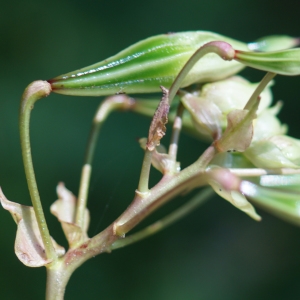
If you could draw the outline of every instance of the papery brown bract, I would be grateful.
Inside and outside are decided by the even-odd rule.
[[[56,216],[61,224],[65,235],[71,248],[75,247],[79,243],[86,241],[88,239],[87,232],[89,224],[90,218],[88,209],[85,209],[84,224],[83,228],[75,224],[75,216],[76,204],[77,200],[75,196],[67,189],[65,187],[63,183],[59,183],[57,187],[57,192],[59,199],[52,204],[50,209],[52,214]]]
[[[16,238],[15,243],[15,252],[20,261],[25,265],[31,267],[39,267],[44,266],[52,262],[48,259],[47,259],[44,248],[43,242],[40,233],[38,225],[33,208],[33,207],[23,205],[13,202],[9,201],[4,195],[0,188],[0,200],[2,205],[4,209],[8,210],[11,214],[18,226]],[[65,249],[61,246],[56,243],[52,237],[52,243],[57,255],[60,256],[64,255]]]

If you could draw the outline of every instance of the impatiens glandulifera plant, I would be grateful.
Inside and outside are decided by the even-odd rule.
[[[97,64],[44,81],[35,81],[27,87],[21,99],[20,116],[20,129],[22,153],[26,176],[33,207],[29,207],[7,200],[1,191],[0,198],[3,207],[11,213],[18,227],[15,248],[16,255],[26,265],[32,267],[46,266],[47,272],[46,300],[63,299],[66,286],[71,275],[80,265],[93,256],[129,245],[155,233],[191,212],[215,192],[257,221],[261,220],[251,203],[256,204],[293,223],[300,224],[299,208],[300,194],[300,141],[286,135],[287,129],[276,117],[281,107],[281,102],[270,108],[272,99],[270,88],[272,80],[276,74],[287,75],[300,75],[300,48],[288,49],[297,45],[300,40],[285,36],[272,36],[263,38],[253,43],[247,44],[210,32],[198,31],[159,35],[144,40]],[[110,96],[101,103],[93,121],[80,181],[79,194],[77,198],[61,183],[57,187],[58,200],[51,206],[51,211],[61,224],[69,245],[67,252],[51,238],[45,218],[37,186],[32,162],[29,131],[30,116],[34,103],[52,92],[77,96]],[[93,237],[88,237],[89,215],[87,204],[93,157],[100,127],[112,111],[120,109],[133,111],[152,118],[148,137],[140,140],[140,145],[144,150],[144,158],[134,198],[126,210],[107,227]],[[177,159],[178,143],[181,129],[210,143],[206,151],[193,163],[182,170]],[[154,211],[178,195],[200,188],[199,193],[181,207],[164,218],[136,233],[126,236],[132,229]],[[260,83],[251,83],[235,74],[247,66],[268,72]],[[127,94],[152,93],[162,91],[162,100],[130,98]],[[148,187],[151,165],[162,173],[162,179],[152,187]],[[167,151],[160,143],[166,132],[166,125],[169,121],[172,125],[171,141]]]

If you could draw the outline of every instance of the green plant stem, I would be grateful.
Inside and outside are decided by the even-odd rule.
[[[171,159],[175,162],[176,162],[177,156],[178,145],[180,133],[182,128],[182,116],[184,111],[184,107],[182,103],[180,102],[178,106],[177,112],[175,117],[173,125],[173,129],[171,139],[169,150],[169,155]]]
[[[268,84],[276,75],[276,73],[274,73],[268,72],[261,81],[255,90],[246,104],[244,108],[246,110],[250,110],[255,103],[262,92]]]
[[[66,265],[71,266],[75,269],[91,257],[105,251],[109,251],[112,244],[123,236],[156,209],[161,206],[173,197],[184,191],[207,184],[205,176],[205,169],[216,153],[215,147],[211,145],[196,162],[182,171],[176,174],[166,174],[158,184],[149,191],[148,184],[151,164],[152,152],[146,149],[137,192],[135,197],[132,203],[119,218],[99,234],[85,242],[78,249],[70,249],[64,258]],[[222,42],[211,42],[199,49],[186,64],[179,74],[171,87],[168,101],[171,103],[180,86],[181,83],[196,62],[204,55],[210,52],[216,53],[224,59],[230,60],[234,57],[235,51],[229,44]],[[95,139],[93,135],[98,135],[98,124],[92,131],[92,132],[87,152],[87,156],[85,165],[90,165],[94,150],[95,146]],[[78,206],[77,213],[82,215],[86,205],[86,199],[80,200]],[[82,190],[87,189],[87,184],[90,172],[86,171],[86,178],[82,180]],[[172,141],[177,144],[181,125],[173,135]],[[171,149],[171,154],[176,158],[177,149]],[[84,192],[82,198],[87,198],[87,191]],[[75,218],[80,221],[80,216]]]
[[[135,197],[130,205],[121,215],[118,219],[97,235],[80,245],[77,249],[69,249],[69,250],[64,257],[65,264],[75,269],[90,258],[104,252],[110,252],[111,245],[118,240],[123,238],[127,232],[128,232],[155,210],[177,195],[192,188],[199,187],[207,184],[205,173],[206,168],[211,159],[213,158],[216,152],[214,147],[210,146],[200,157],[196,162],[175,175],[165,175],[159,183],[152,188],[150,192],[145,195],[141,195],[140,193],[136,193]]]
[[[138,102],[137,101],[137,105],[134,107],[133,111],[139,114],[150,117],[153,117],[153,115],[157,107],[157,106],[154,108],[153,109],[148,107],[143,106],[143,105],[142,101]]]
[[[235,50],[228,43],[219,41],[217,41],[208,43],[201,47],[194,53],[181,70],[174,81],[168,92],[168,101],[170,106],[172,101],[180,87],[182,82],[186,76],[192,68],[197,62],[200,59],[205,55],[212,52],[217,54],[225,60],[232,60],[235,54]],[[149,175],[151,163],[151,154],[146,150],[143,163],[138,190],[138,191],[144,193],[148,192],[148,187]],[[175,152],[172,149],[171,152]]]
[[[104,122],[110,114],[113,111],[121,109],[124,110],[128,110],[132,108],[134,104],[134,100],[125,95],[116,95],[106,99],[103,103],[101,103],[94,117],[90,133],[89,139],[87,145],[85,157],[81,175],[76,214],[75,221],[78,226],[82,227],[84,223],[85,210],[87,205],[88,193],[90,181],[92,170],[92,164],[95,151],[100,130]]]
[[[171,106],[172,101],[186,76],[195,64],[205,55],[209,53],[215,53],[225,60],[232,60],[235,55],[235,51],[229,43],[218,41],[213,41],[215,42],[210,42],[199,48],[190,58],[186,63],[177,76],[169,90],[169,102]]]
[[[206,167],[216,153],[215,147],[210,146],[201,156],[197,161],[180,172],[173,175],[165,175],[157,185],[151,189],[151,192],[145,197],[141,197],[138,193],[132,203],[127,209],[115,222],[114,228],[116,235],[123,236],[138,224],[142,220],[159,207],[166,203],[168,200],[184,191],[191,189],[189,188],[199,187],[207,184],[204,173]]]
[[[118,240],[112,244],[110,249],[113,250],[118,249],[124,247],[141,240],[152,235],[169,226],[184,217],[188,214],[194,211],[197,207],[205,202],[210,197],[215,193],[211,188],[207,188],[202,190],[185,204],[176,210],[160,220],[154,223],[142,230],[123,239]]]
[[[138,192],[142,194],[147,194],[149,190],[148,183],[149,185],[149,178],[151,165],[152,157],[152,151],[148,150],[147,147],[146,147],[143,161],[141,170],[139,182],[138,187]]]
[[[46,294],[46,300],[63,300],[65,292],[66,286],[71,276],[75,269],[74,270],[73,266],[69,267],[69,266],[65,264],[63,260],[59,260],[55,265],[46,268],[47,272]]]
[[[240,177],[258,177],[264,175],[281,175],[296,174],[300,174],[300,169],[282,168],[272,169],[252,168],[230,168],[229,171],[236,175]]]
[[[45,81],[35,81],[28,86],[23,94],[21,101],[20,114],[19,118],[20,126],[20,136],[22,152],[23,161],[28,187],[37,221],[40,232],[45,249],[47,259],[55,260],[57,256],[52,243],[47,224],[45,218],[39,194],[34,171],[31,153],[30,138],[29,128],[30,126],[30,115],[34,105],[36,101],[40,99],[49,95],[51,91],[51,87],[49,83]]]
[[[85,209],[87,204],[88,194],[89,187],[92,169],[92,166],[89,164],[84,164],[82,170],[79,189],[77,205],[75,222],[78,226],[82,228],[84,223]]]

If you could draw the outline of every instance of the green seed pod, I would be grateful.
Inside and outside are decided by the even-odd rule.
[[[293,76],[300,75],[300,48],[293,49],[284,50],[261,53],[240,51],[236,51],[235,58],[238,61],[248,66],[261,70],[275,73],[288,76]]]
[[[271,51],[275,51],[285,49],[292,48],[300,44],[300,39],[298,38],[294,38],[289,36],[283,35],[272,35],[274,36],[269,36],[261,38],[252,43],[248,44],[249,49],[253,51],[264,51],[262,52]]]
[[[245,151],[245,155],[256,167],[261,168],[299,168],[300,164],[300,140],[290,137],[286,135],[276,135],[266,139],[255,142]]]
[[[299,207],[299,174],[294,174],[292,175],[265,175],[260,178],[260,185],[247,181],[242,181],[240,188],[240,192],[250,200],[254,204],[285,220],[300,226]]]
[[[115,55],[101,62],[57,77],[48,81],[51,85],[54,92],[67,95],[88,96],[95,96],[108,95],[120,93],[141,93],[160,92],[160,85],[169,88],[181,69],[195,51],[205,44],[212,41],[223,41],[229,43],[234,49],[243,50],[249,50],[247,44],[210,32],[200,31],[159,35],[146,39],[135,44]],[[182,83],[182,87],[188,86],[197,82],[207,82],[219,80],[227,77],[238,72],[244,67],[241,63],[234,61],[224,61],[217,55],[212,53],[204,56],[192,69]]]

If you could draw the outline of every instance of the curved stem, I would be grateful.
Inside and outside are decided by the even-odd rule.
[[[154,223],[142,230],[123,239],[119,239],[112,244],[110,249],[113,250],[118,249],[124,247],[141,240],[154,234],[158,232],[176,222],[190,213],[196,209],[200,205],[204,203],[210,197],[215,193],[211,188],[206,188],[202,190],[185,204],[176,210],[160,220]]]
[[[107,118],[111,112],[119,109],[128,110],[132,108],[134,104],[134,100],[125,95],[116,95],[106,99],[103,103],[101,103],[94,117],[89,139],[87,145],[85,157],[81,175],[76,214],[76,221],[75,221],[78,226],[82,227],[84,222],[85,209],[87,204],[88,192],[90,180],[92,169],[92,163],[95,151],[100,130],[102,125]]]
[[[277,74],[275,73],[268,72],[261,81],[255,90],[246,104],[244,108],[244,109],[249,110],[250,110],[255,103],[262,92],[268,84]]]
[[[128,232],[155,210],[177,195],[192,188],[207,185],[205,170],[209,162],[214,156],[216,152],[214,147],[210,146],[199,158],[197,161],[177,174],[170,176],[164,176],[162,180],[145,195],[137,193],[134,199],[128,208],[120,215],[118,219],[101,232],[82,244],[76,249],[69,249],[69,250],[64,257],[65,264],[75,269],[90,258],[104,252],[110,252],[111,245],[118,240],[123,238],[127,232]]]
[[[177,154],[179,138],[182,127],[182,116],[185,108],[184,107],[182,103],[180,102],[178,106],[176,114],[173,125],[173,129],[172,133],[171,140],[169,148],[169,153],[168,153],[172,160],[175,162],[177,158]]]
[[[45,81],[35,81],[28,86],[23,94],[21,101],[20,114],[20,136],[23,160],[25,171],[29,192],[41,235],[45,249],[46,257],[53,260],[57,257],[53,246],[49,232],[45,218],[38,190],[32,161],[30,141],[30,135],[29,131],[30,123],[30,115],[33,108],[35,102],[40,99],[49,95],[51,91],[51,87],[49,83]]]
[[[78,226],[82,228],[84,223],[84,219],[86,206],[87,205],[88,193],[91,175],[92,170],[92,166],[89,164],[84,164],[82,168],[78,197],[76,214],[75,218],[75,222]]]
[[[232,60],[235,56],[235,51],[229,43],[218,41],[213,41],[215,42],[210,42],[199,48],[190,58],[181,70],[177,76],[169,90],[169,101],[170,105],[181,85],[181,84],[186,76],[195,64],[205,55],[209,53],[215,53],[225,60]]]
[[[207,184],[205,173],[205,170],[208,164],[216,153],[214,146],[209,146],[196,162],[174,175],[165,175],[159,183],[151,189],[151,191],[145,196],[137,194],[135,198],[131,204],[115,222],[114,227],[115,235],[123,236],[131,230],[151,213],[159,207],[175,196],[178,195],[184,191],[188,191],[193,188],[202,186]]]

